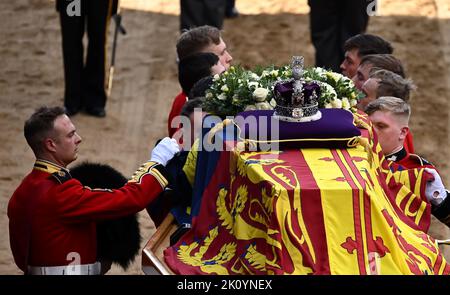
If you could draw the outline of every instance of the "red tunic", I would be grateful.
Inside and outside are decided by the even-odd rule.
[[[139,174],[140,178],[129,182],[122,188],[115,190],[92,189],[85,187],[76,179],[72,179],[65,169],[45,161],[38,160],[31,173],[27,175],[15,192],[9,202],[8,207],[10,242],[15,262],[22,271],[26,272],[27,265],[36,266],[61,266],[70,264],[74,258],[72,252],[78,253],[80,258],[79,264],[88,264],[96,262],[96,221],[121,217],[138,212],[147,206],[157,195],[161,193],[166,184],[166,180],[152,170],[151,163],[147,163],[146,171]],[[53,177],[54,172],[67,177]]]
[[[180,128],[178,127],[171,127],[171,123],[173,119],[177,116],[180,116],[181,114],[182,109],[187,100],[187,96],[184,92],[180,92],[175,98],[173,102],[171,110],[168,117],[168,131],[169,137],[172,137],[175,132]]]
[[[390,160],[395,162],[399,165],[406,169],[425,168],[431,168],[436,169],[434,165],[428,161],[418,155],[409,153],[404,147],[399,151],[393,154],[387,155],[385,159]]]

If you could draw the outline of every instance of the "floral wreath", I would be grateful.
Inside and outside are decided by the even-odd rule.
[[[273,93],[275,82],[290,79],[292,76],[292,69],[288,66],[277,67],[271,66],[265,68],[259,67],[253,70],[246,70],[239,65],[230,67],[230,69],[220,75],[215,75],[213,79],[213,84],[207,92],[202,106],[205,111],[222,117],[233,116],[245,110],[272,110],[276,105]],[[319,108],[340,108],[355,112],[358,99],[363,95],[355,88],[353,81],[341,74],[323,69],[319,67],[305,69],[303,77],[306,83],[314,82],[320,86],[320,95],[318,99]]]

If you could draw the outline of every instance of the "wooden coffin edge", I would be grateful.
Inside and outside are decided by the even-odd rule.
[[[163,256],[158,257],[158,250],[161,250],[161,247],[168,248],[170,236],[177,228],[174,217],[170,212],[157,229],[155,233],[151,237],[144,247],[142,251],[142,271],[147,275],[172,275],[174,274],[167,265],[164,260]]]

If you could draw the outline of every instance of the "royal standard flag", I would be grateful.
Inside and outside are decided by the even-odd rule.
[[[185,234],[179,242],[164,251],[165,262],[176,274],[448,274],[450,269],[434,239],[426,234],[430,221],[430,207],[424,198],[425,183],[429,176],[423,169],[403,170],[385,159],[375,136],[371,135],[372,141],[347,149],[298,149],[265,152],[223,151],[198,151],[192,210],[192,229]]]

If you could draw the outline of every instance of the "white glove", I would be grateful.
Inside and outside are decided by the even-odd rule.
[[[150,161],[157,162],[165,166],[169,160],[173,158],[175,154],[179,152],[180,150],[179,146],[176,140],[168,137],[166,137],[160,141],[151,152],[151,157]]]
[[[428,181],[426,185],[425,194],[427,198],[427,199],[431,204],[435,206],[439,206],[446,198],[447,197],[447,193],[443,184],[440,176],[435,169],[425,168],[425,171],[433,175],[434,179],[433,181]]]

